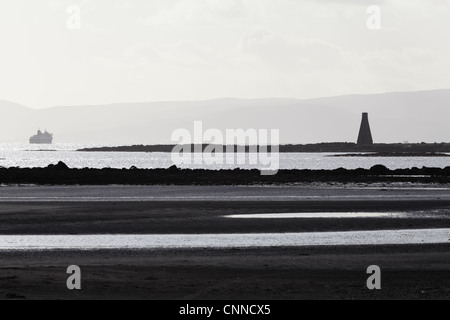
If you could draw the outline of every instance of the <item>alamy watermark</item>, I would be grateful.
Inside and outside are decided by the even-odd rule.
[[[369,16],[367,20],[367,28],[370,30],[380,30],[381,28],[381,7],[377,5],[372,5],[367,8],[367,13]]]
[[[171,158],[174,165],[179,166],[190,166],[195,165],[204,167],[213,166],[233,165],[237,166],[244,165],[249,165],[260,170],[262,175],[277,175],[280,165],[279,156],[280,134],[278,129],[246,129],[226,129],[224,132],[218,129],[212,129],[204,130],[202,121],[195,121],[193,131],[186,129],[178,129],[173,132],[171,138],[172,142],[177,144],[172,151]]]
[[[71,30],[80,30],[81,28],[81,9],[79,6],[75,5],[71,5],[67,7],[66,11],[68,15],[67,24],[66,24],[68,29]]]
[[[79,266],[75,265],[72,265],[68,267],[66,272],[70,275],[67,280],[66,283],[67,289],[72,290],[81,290],[81,270]]]
[[[381,290],[381,269],[379,266],[374,265],[370,266],[369,266],[366,273],[371,275],[367,280],[366,284],[368,289],[371,290]]]

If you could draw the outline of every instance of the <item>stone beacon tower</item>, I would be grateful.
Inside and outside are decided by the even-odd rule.
[[[372,136],[369,122],[368,113],[363,113],[362,117],[362,121],[358,139],[357,144],[360,145],[373,145],[373,140]]]

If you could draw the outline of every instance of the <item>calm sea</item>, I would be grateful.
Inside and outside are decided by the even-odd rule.
[[[336,232],[255,234],[242,234],[158,235],[34,235],[0,236],[0,251],[16,250],[88,250],[111,249],[150,249],[211,248],[215,249],[226,248],[279,247],[329,246],[370,245],[392,245],[407,244],[411,245],[438,244],[448,244],[450,229],[424,229],[422,230],[395,230]]]
[[[170,153],[134,153],[84,152],[79,152],[75,150],[91,147],[102,147],[98,145],[65,144],[43,145],[13,144],[0,144],[0,167],[44,167],[62,161],[72,168],[82,168],[86,167],[95,168],[129,168],[133,166],[140,168],[167,168],[173,165]],[[348,169],[364,168],[368,169],[377,164],[381,164],[391,169],[419,167],[438,167],[442,168],[450,166],[450,157],[334,157],[329,153],[294,153],[290,154],[280,154],[280,169],[336,169],[342,167]],[[247,160],[245,165],[186,165],[185,168],[226,169],[241,168],[245,169],[260,168],[256,165],[250,165]]]

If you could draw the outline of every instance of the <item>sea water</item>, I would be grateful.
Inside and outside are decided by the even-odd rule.
[[[72,168],[129,168],[133,166],[144,169],[159,168],[168,168],[173,165],[170,153],[121,152],[80,152],[75,150],[93,147],[102,147],[95,145],[67,144],[41,145],[15,144],[0,144],[0,167],[44,167],[62,161]],[[442,168],[450,166],[450,157],[344,157],[335,157],[330,153],[281,153],[280,158],[280,169],[321,169],[330,170],[339,168],[354,169],[361,168],[368,169],[375,165],[380,164],[392,169],[419,167],[435,167]],[[186,165],[182,168],[203,168],[212,170],[241,168],[246,169],[260,168],[256,165],[250,165],[247,160],[245,165],[194,165]],[[235,155],[227,155],[231,158]]]
[[[112,249],[185,249],[206,248],[215,249],[236,248],[281,247],[330,246],[392,245],[450,244],[450,229],[424,229],[422,230],[392,230],[370,231],[297,233],[238,234],[190,234],[168,235],[22,235],[0,236],[0,251],[59,250],[89,250]]]

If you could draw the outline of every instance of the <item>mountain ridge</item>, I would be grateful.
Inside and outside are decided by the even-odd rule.
[[[193,121],[202,120],[205,128],[216,128],[220,130],[243,128],[268,129],[280,129],[281,143],[285,144],[329,142],[338,141],[355,142],[362,112],[369,112],[375,142],[383,143],[408,142],[450,142],[450,127],[447,122],[450,117],[450,89],[433,90],[376,94],[360,94],[308,99],[280,98],[250,99],[228,98],[194,101],[141,102],[70,106],[58,106],[41,109],[34,109],[5,100],[0,100],[0,110],[4,115],[0,121],[0,142],[27,142],[29,137],[39,128],[48,130],[55,134],[55,142],[68,143],[125,144],[171,144],[171,133],[178,128],[193,130]]]

